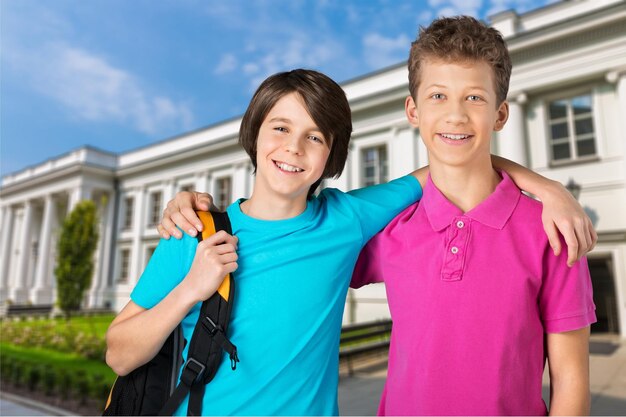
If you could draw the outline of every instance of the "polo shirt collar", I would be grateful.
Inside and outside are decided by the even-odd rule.
[[[468,217],[485,225],[497,229],[502,229],[510,218],[521,196],[521,192],[506,173],[498,171],[502,178],[493,193],[486,198],[483,202],[471,210],[465,213],[448,200],[432,181],[429,174],[427,183],[424,189],[422,203],[431,226],[436,231],[440,231],[444,229],[454,222],[458,216]]]

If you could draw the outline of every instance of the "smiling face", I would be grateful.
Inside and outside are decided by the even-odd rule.
[[[301,97],[296,93],[289,93],[280,98],[267,114],[260,127],[256,145],[256,160],[257,172],[255,186],[255,193],[271,198],[276,197],[293,201],[304,205],[311,185],[321,178],[330,153],[330,140],[326,138],[308,113]]]
[[[421,137],[427,147],[431,166],[457,166],[470,167],[475,164],[490,163],[490,143],[492,132],[501,130],[508,117],[508,102],[497,103],[496,94],[492,68],[485,62],[452,63],[433,59],[425,59],[420,70],[420,82],[414,99],[408,96],[405,103],[407,117],[412,126],[419,128]]]

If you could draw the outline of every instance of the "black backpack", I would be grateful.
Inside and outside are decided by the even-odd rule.
[[[180,323],[167,339],[158,354],[148,362],[125,376],[117,378],[112,388],[103,413],[104,416],[133,415],[172,415],[189,393],[188,416],[201,416],[205,385],[213,379],[222,360],[223,350],[230,354],[231,368],[235,370],[238,359],[236,346],[229,341],[226,334],[234,298],[234,280],[230,273],[224,279],[217,292],[204,301],[190,342],[187,361],[183,364],[182,351],[186,343]],[[202,234],[198,234],[198,242],[223,229],[232,235],[230,222],[226,213],[218,212],[196,212],[204,226]],[[184,366],[180,384],[176,385],[181,366]]]

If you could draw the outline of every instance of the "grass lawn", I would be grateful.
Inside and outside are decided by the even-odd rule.
[[[69,322],[65,318],[59,317],[53,319],[13,320],[4,320],[1,322],[1,326],[11,326],[18,328],[36,327],[44,324],[48,325],[52,322],[56,327],[63,328],[69,326],[78,331],[82,331],[89,334],[94,334],[104,336],[109,325],[116,316],[109,314],[106,315],[80,316],[72,317]]]
[[[0,355],[5,355],[17,359],[33,363],[37,363],[61,370],[62,369],[71,373],[82,370],[89,376],[100,374],[104,377],[104,381],[108,384],[112,384],[116,377],[112,370],[103,361],[85,359],[75,354],[59,352],[52,350],[11,345],[6,343],[0,343]]]

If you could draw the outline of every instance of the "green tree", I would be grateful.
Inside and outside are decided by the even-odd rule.
[[[69,319],[72,312],[79,310],[85,291],[89,288],[94,268],[94,254],[98,240],[98,222],[97,209],[94,202],[86,200],[78,203],[64,221],[58,242],[57,255],[57,266],[55,270],[57,285],[57,303],[59,307]]]

